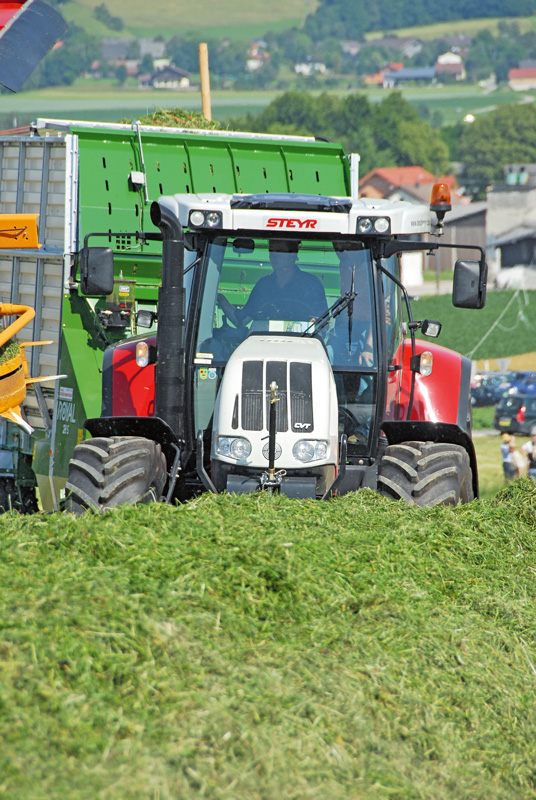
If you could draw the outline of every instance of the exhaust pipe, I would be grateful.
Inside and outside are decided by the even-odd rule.
[[[150,211],[152,223],[162,231],[163,239],[161,285],[158,292],[158,323],[156,340],[157,356],[155,375],[155,416],[166,422],[175,434],[180,443],[186,440],[185,409],[185,300],[184,277],[184,238],[182,225],[166,206],[158,202],[152,202]]]

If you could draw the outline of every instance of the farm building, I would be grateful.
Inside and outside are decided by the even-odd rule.
[[[146,85],[155,89],[162,89],[173,90],[186,89],[190,87],[190,73],[171,65],[157,71],[146,80]]]
[[[536,266],[536,225],[525,224],[517,227],[507,232],[495,240],[495,247],[500,250],[500,261],[502,269],[521,265],[526,266]]]
[[[412,202],[419,202],[429,199],[431,189],[433,184],[439,182],[446,183],[452,191],[456,189],[458,185],[455,177],[450,175],[438,178],[421,166],[410,166],[377,168],[370,171],[360,180],[359,187],[360,196],[364,197],[408,200]]]
[[[510,69],[508,73],[508,84],[511,89],[515,91],[522,91],[534,89],[536,88],[536,67],[520,67]]]
[[[437,80],[436,75],[436,71],[434,67],[421,67],[417,68],[405,68],[392,72],[385,73],[384,77],[383,88],[393,88],[398,85],[412,83],[433,83]]]

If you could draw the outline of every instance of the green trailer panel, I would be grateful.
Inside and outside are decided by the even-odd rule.
[[[283,191],[341,196],[350,195],[350,176],[348,160],[340,145],[309,140],[247,138],[190,134],[178,131],[176,135],[149,131],[72,128],[78,138],[80,241],[88,232],[155,232],[148,211],[148,204],[160,196],[181,193],[258,193]],[[129,237],[121,236],[110,242],[115,252],[127,252],[137,243]],[[145,173],[147,199],[144,186],[131,182],[132,171]],[[150,243],[139,250],[144,254],[160,252],[159,243]]]

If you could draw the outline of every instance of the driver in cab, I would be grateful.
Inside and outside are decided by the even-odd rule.
[[[273,273],[260,278],[254,286],[246,303],[241,309],[237,308],[222,294],[218,294],[218,304],[229,320],[236,326],[243,326],[256,319],[296,319],[309,321],[318,318],[327,311],[327,303],[323,285],[317,277],[300,269],[296,262],[300,242],[294,240],[272,239],[269,243],[269,256]]]

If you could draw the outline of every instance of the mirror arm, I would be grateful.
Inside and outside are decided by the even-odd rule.
[[[380,257],[388,258],[398,252],[419,251],[431,252],[435,250],[443,248],[477,250],[480,254],[480,262],[485,263],[485,253],[483,247],[476,245],[465,245],[447,243],[429,242],[422,242],[400,239],[386,241],[379,241],[377,246],[380,253]]]

